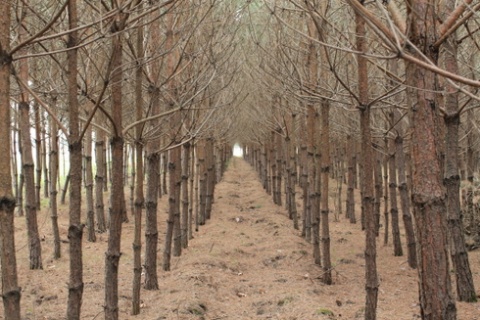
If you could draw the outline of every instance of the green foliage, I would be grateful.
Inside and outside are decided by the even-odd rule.
[[[316,313],[320,315],[334,316],[334,313],[330,310],[325,308],[321,308],[317,310]]]

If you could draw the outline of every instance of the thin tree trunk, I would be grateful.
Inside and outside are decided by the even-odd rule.
[[[201,171],[199,158],[199,154],[198,145],[198,140],[197,142],[194,146],[195,160],[195,183],[194,181],[195,187],[195,231],[199,232],[199,228],[201,216],[200,207],[201,209],[200,200],[200,192]]]
[[[57,124],[53,119],[50,122],[50,208],[51,214],[52,230],[54,241],[54,249],[53,258],[58,260],[61,256],[61,243],[59,231],[58,221],[57,198],[58,191],[57,190],[58,161],[58,133]]]
[[[417,268],[416,242],[412,218],[410,206],[410,200],[406,175],[406,165],[403,138],[404,131],[403,128],[403,124],[398,120],[400,115],[398,110],[395,110],[396,117],[395,121],[398,127],[398,134],[395,139],[396,151],[396,160],[398,176],[398,188],[400,195],[403,221],[406,235],[408,258],[408,263],[411,268]]]
[[[384,190],[383,194],[384,196],[384,241],[384,245],[388,245],[389,233],[389,185],[388,180],[389,182],[388,165],[389,158],[388,149],[388,138],[389,137],[385,136],[384,141],[384,145],[385,153],[383,159],[383,168]],[[389,127],[388,121],[386,121],[385,124],[387,132],[390,128]]]
[[[206,181],[207,179],[206,188],[206,218],[207,220],[211,218],[211,214],[214,197],[215,178],[214,173],[215,173],[214,168],[214,163],[213,154],[214,150],[213,148],[214,142],[213,138],[207,138],[206,145],[206,152],[205,156],[206,164]]]
[[[41,114],[42,130],[41,134],[41,138],[45,143],[42,144],[42,152],[41,156],[43,165],[44,189],[43,187],[44,193],[44,198],[48,198],[50,193],[49,186],[49,173],[47,163],[48,165],[47,158],[47,147],[46,140],[47,142],[46,133],[46,127],[45,114],[43,111]]]
[[[83,291],[84,287],[83,278],[83,270],[82,239],[84,226],[81,222],[81,199],[82,177],[82,143],[79,130],[79,107],[77,97],[77,49],[72,49],[77,46],[78,36],[78,32],[74,31],[68,34],[69,39],[67,45],[70,49],[67,54],[68,73],[67,71],[68,87],[69,119],[69,124],[70,134],[68,138],[69,148],[70,176],[69,209],[69,226],[68,230],[69,246],[70,264],[69,268],[70,272],[68,289],[67,315],[67,319],[80,319]],[[69,0],[68,10],[69,24],[69,29],[74,30],[77,26],[77,5],[76,0]]]
[[[467,178],[468,182],[466,194],[466,215],[468,223],[469,230],[471,234],[475,237],[478,229],[477,224],[473,200],[474,196],[473,192],[474,188],[474,155],[473,148],[475,141],[472,131],[467,134],[467,148],[466,152]],[[474,117],[473,110],[467,110],[467,128],[473,128],[473,121]]]
[[[144,265],[145,271],[144,288],[147,290],[159,290],[157,271],[157,259],[158,233],[157,214],[159,185],[160,155],[158,152],[160,140],[156,139],[147,143],[146,169],[147,179],[147,185],[145,206],[146,210],[145,251],[145,261]],[[159,96],[160,93],[159,88],[154,88],[151,96],[152,114],[158,114],[160,111]],[[150,126],[154,127],[158,124],[155,120]]]
[[[355,206],[354,194],[355,184],[355,172],[354,168],[356,164],[356,154],[353,148],[355,144],[351,135],[347,135],[347,150],[350,150],[350,154],[348,154],[348,166],[347,171],[348,169],[347,186],[346,213],[346,218],[350,219],[350,223],[356,223]]]
[[[18,106],[18,110],[16,118],[17,118],[17,123],[18,127],[17,134],[18,150],[20,163],[19,184],[16,196],[16,204],[18,216],[24,216],[23,200],[24,188],[24,184],[25,178],[24,180],[23,164],[22,166],[23,160],[23,152],[21,136],[20,119],[20,109]]]
[[[102,233],[106,231],[106,225],[104,207],[104,198],[103,196],[105,180],[104,162],[105,162],[104,146],[105,142],[104,137],[104,133],[99,129],[97,128],[95,138],[96,136],[95,149],[96,168],[95,181],[95,212],[96,216],[97,228],[98,232]]]
[[[375,222],[376,236],[379,237],[380,220],[381,214],[380,212],[381,208],[381,200],[383,196],[382,175],[382,156],[379,151],[375,151],[374,181],[375,187],[375,197],[374,208]]]
[[[145,204],[146,210],[145,252],[145,264],[144,262],[145,273],[144,288],[148,290],[158,290],[157,261],[158,229],[157,225],[158,187],[158,174],[160,158],[159,154],[156,151],[156,144],[152,146],[150,142],[147,146],[147,166],[146,171],[148,177],[147,181],[146,200]]]
[[[19,183],[19,175],[18,162],[19,156],[11,156],[11,162],[13,178],[13,188],[16,201],[16,208],[18,212],[20,212],[18,207],[19,189],[20,188]],[[13,125],[11,137],[11,154],[13,155],[17,154],[17,132],[19,131],[18,127],[18,117],[16,112],[13,117]],[[21,159],[21,154],[20,157]]]
[[[190,143],[188,142],[183,145],[182,169],[181,183],[182,183],[181,187],[182,201],[181,224],[181,239],[183,248],[188,248],[189,232],[189,192],[188,188],[190,171],[189,164],[190,166]]]
[[[42,171],[42,145],[43,145],[41,137],[42,125],[40,114],[40,106],[36,103],[34,103],[34,109],[35,131],[35,151],[36,165],[35,186],[36,206],[37,210],[41,210],[41,193]]]
[[[473,302],[477,302],[477,296],[471,271],[464,236],[464,228],[461,216],[460,195],[459,157],[458,153],[459,149],[459,138],[460,116],[458,109],[458,96],[457,89],[446,82],[448,94],[445,99],[445,105],[446,113],[444,116],[444,121],[447,129],[446,136],[446,148],[445,171],[444,182],[446,187],[447,197],[447,217],[448,221],[450,254],[456,277],[457,299],[460,301]],[[453,73],[458,74],[459,70],[457,59],[457,51],[456,34],[453,34],[443,45],[443,51],[445,62],[445,69]],[[454,8],[454,3],[446,4],[448,11],[452,11]]]
[[[321,128],[321,148],[322,152],[321,163],[321,180],[322,184],[321,199],[321,206],[320,210],[322,218],[321,217],[322,227],[322,254],[323,282],[328,285],[332,284],[332,268],[330,250],[329,219],[329,181],[331,157],[330,156],[330,124],[329,120],[330,104],[326,99],[323,99],[321,105],[321,118],[322,123]]]
[[[168,189],[167,184],[168,186],[167,179],[168,165],[167,156],[167,152],[163,152],[162,155],[162,168],[163,166],[162,175],[162,179],[161,188],[164,195],[168,194]]]
[[[27,231],[29,254],[29,265],[30,269],[43,269],[42,263],[41,247],[38,229],[37,216],[37,208],[35,182],[35,172],[31,138],[30,115],[30,105],[28,93],[22,91],[19,104],[20,123],[22,151],[22,172],[24,176],[25,186],[25,212]],[[27,22],[27,9],[25,4],[20,6],[21,16],[19,35],[20,39],[27,39],[27,32],[24,26]],[[24,83],[28,83],[29,79],[29,70],[28,59],[20,60],[19,73],[18,77]]]
[[[85,155],[85,187],[86,191],[87,213],[87,218],[86,223],[88,235],[87,241],[91,242],[96,242],[95,227],[95,212],[94,208],[93,187],[92,157],[92,130],[90,126],[86,132],[84,151]]]
[[[392,236],[394,252],[394,256],[403,256],[403,252],[401,243],[399,221],[397,199],[397,193],[396,195],[397,187],[396,158],[396,150],[395,141],[392,139],[390,139],[388,144],[389,162],[389,180],[390,202],[390,212],[392,224]],[[394,115],[391,111],[389,115],[390,123],[394,124]]]
[[[365,222],[366,237],[365,258],[366,299],[365,304],[365,320],[376,320],[376,314],[378,295],[378,288],[379,284],[378,279],[376,263],[376,237],[374,207],[374,193],[373,170],[374,157],[371,138],[370,117],[370,106],[368,100],[369,91],[368,78],[367,60],[363,55],[357,56],[358,66],[359,101],[361,138],[362,156],[361,161],[363,169],[362,179],[363,177],[363,199]],[[366,39],[365,20],[358,14],[356,14],[356,44],[358,52],[366,52]]]
[[[61,199],[61,203],[63,206],[66,202],[66,197],[68,190],[70,182],[71,177],[70,174],[70,170],[71,172],[70,168],[69,171],[66,177],[62,191]]]
[[[135,190],[134,211],[134,238],[132,246],[133,250],[133,270],[132,293],[132,315],[140,315],[141,301],[140,297],[141,293],[141,276],[142,272],[141,257],[141,252],[142,244],[141,240],[142,216],[142,211],[144,203],[143,184],[144,180],[143,165],[143,146],[142,137],[143,125],[140,125],[135,128],[135,150],[131,153],[135,155],[135,162],[136,168],[131,170],[138,175],[132,174],[132,184]],[[143,67],[138,63],[135,76],[135,93],[136,121],[143,119],[142,81],[143,77]],[[137,58],[140,62],[144,57],[144,48],[143,44],[144,38],[143,25],[140,24],[136,31],[136,50]]]
[[[169,271],[171,267],[170,261],[172,253],[172,242],[173,244],[173,256],[180,256],[182,248],[181,243],[180,212],[180,203],[181,175],[181,148],[177,147],[169,151],[169,191],[169,209],[168,213],[166,237],[164,253],[163,268],[164,271]]]
[[[34,168],[30,132],[29,111],[30,107],[28,102],[23,101],[19,103],[20,115],[20,120],[22,136],[23,161],[22,165],[25,182],[25,212],[27,228],[29,255],[29,265],[30,269],[43,269],[42,260],[40,239],[38,230],[35,191]]]
[[[204,225],[206,222],[206,205],[207,183],[207,173],[205,156],[205,152],[206,144],[205,140],[201,140],[197,145],[197,151],[199,167],[199,200],[200,204],[199,209],[199,225]]]
[[[111,206],[108,243],[107,250],[105,257],[105,298],[104,311],[106,320],[117,320],[119,315],[118,300],[118,276],[119,264],[121,253],[121,243],[122,223],[124,216],[125,204],[123,174],[123,160],[124,139],[122,133],[122,92],[123,70],[122,59],[123,61],[123,33],[119,32],[124,29],[126,20],[128,16],[121,12],[115,16],[113,30],[120,31],[112,36],[112,62],[111,60],[112,72],[111,78],[112,84],[112,116],[113,136],[111,139],[111,179],[112,183],[111,188]]]
[[[136,160],[135,147],[133,144],[130,146],[131,150],[131,170],[130,191],[130,211],[132,216],[135,216],[135,203],[134,205],[135,199],[135,187],[136,167]]]
[[[282,147],[283,145],[282,141],[282,137],[279,130],[275,136],[276,140],[275,144],[276,148],[276,157],[275,155],[276,161],[277,177],[276,181],[277,185],[276,189],[275,202],[278,206],[282,206],[282,188],[283,158],[283,151]]]
[[[190,152],[189,156],[190,160],[189,185],[188,189],[189,193],[188,224],[188,240],[193,239],[193,210],[195,202],[194,199],[195,177],[197,176],[197,172],[195,170],[195,155],[194,140],[190,145],[189,152]]]

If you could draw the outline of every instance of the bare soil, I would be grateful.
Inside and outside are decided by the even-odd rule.
[[[119,296],[120,319],[363,319],[364,299],[364,236],[359,224],[351,225],[342,214],[337,222],[331,215],[331,244],[334,284],[328,287],[320,281],[322,269],[313,263],[311,245],[303,240],[283,208],[275,205],[262,188],[255,172],[241,159],[234,157],[225,176],[216,188],[212,219],[196,233],[182,256],[172,260],[172,272],[159,271],[160,291],[142,291],[142,310],[139,316],[130,316],[131,303],[133,222],[126,223],[123,230]],[[16,233],[19,279],[22,290],[22,316],[26,319],[65,319],[68,288],[68,244],[62,243],[62,259],[51,260],[53,243],[48,208],[38,215],[39,226],[43,242],[44,270],[28,271],[28,252],[24,218],[16,218]],[[405,257],[394,257],[392,245],[384,246],[382,231],[378,241],[378,270],[380,278],[378,309],[378,320],[419,319],[417,272],[409,268]],[[84,242],[84,292],[82,319],[102,319],[104,295],[104,257],[108,234],[99,234],[96,243]],[[480,319],[480,304],[457,303],[459,320]],[[480,288],[480,251],[470,252],[470,260],[477,290]],[[159,216],[161,235],[158,246],[163,250],[167,202],[166,196],[160,202]],[[62,205],[60,223],[62,240],[67,241],[68,209]],[[162,252],[158,253],[160,267]],[[298,196],[299,207],[302,201]]]

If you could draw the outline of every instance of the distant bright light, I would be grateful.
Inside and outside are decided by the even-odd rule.
[[[243,157],[243,149],[239,146],[241,145],[235,144],[233,150],[233,155],[236,157]]]

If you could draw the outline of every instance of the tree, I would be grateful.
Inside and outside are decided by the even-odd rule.
[[[10,123],[11,119],[10,114],[10,76],[12,65],[12,61],[10,53],[10,23],[11,1],[0,2],[0,13],[1,17],[0,28],[0,139],[2,142],[0,145],[0,151],[2,156],[0,156],[0,260],[2,268],[1,272],[2,282],[2,293],[5,319],[20,320],[20,304],[21,292],[18,283],[14,230],[14,220],[15,198],[12,191],[12,180],[10,162],[11,158],[5,155],[10,154],[11,128]]]
[[[67,309],[67,319],[80,319],[83,291],[84,286],[83,279],[83,263],[82,244],[83,230],[84,226],[81,222],[81,191],[82,169],[82,144],[79,129],[79,107],[77,95],[77,73],[78,53],[76,47],[78,43],[78,34],[75,30],[78,24],[77,8],[77,4],[76,0],[69,0],[68,5],[69,26],[70,32],[67,46],[70,50],[67,53],[67,67],[69,122],[69,126],[70,132],[68,137],[70,165],[69,220],[68,236],[69,240],[70,268],[69,289]]]
[[[376,312],[378,297],[378,279],[376,263],[376,232],[374,212],[373,208],[374,196],[373,171],[373,166],[374,158],[371,138],[370,117],[370,112],[371,104],[368,97],[369,93],[367,61],[366,58],[360,54],[357,58],[358,68],[358,106],[360,114],[361,137],[363,172],[364,187],[363,192],[363,200],[365,215],[365,222],[366,244],[365,254],[366,290],[365,315],[365,319],[370,320],[376,319]],[[356,48],[358,52],[362,53],[366,52],[366,31],[365,20],[358,14],[355,15],[356,27]]]

